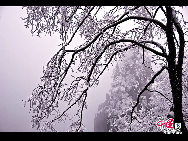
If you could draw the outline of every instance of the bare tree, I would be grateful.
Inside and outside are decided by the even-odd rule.
[[[186,23],[183,18],[183,16],[179,10],[176,9],[179,7],[163,6],[116,6],[112,7],[92,6],[50,6],[27,6],[27,17],[23,19],[26,23],[26,27],[31,29],[31,33],[33,34],[37,33],[37,35],[59,33],[62,41],[61,47],[48,63],[46,68],[44,71],[44,75],[41,79],[41,84],[33,91],[32,95],[29,99],[30,107],[33,113],[33,125],[45,131],[48,129],[54,130],[53,125],[56,121],[61,121],[68,116],[67,112],[76,104],[78,108],[76,115],[79,118],[72,124],[73,130],[71,131],[80,131],[82,126],[82,115],[84,108],[86,108],[86,102],[88,89],[93,86],[98,84],[99,78],[109,66],[109,64],[113,64],[123,53],[132,48],[143,48],[143,65],[145,62],[144,52],[149,52],[153,57],[153,62],[158,63],[160,60],[161,69],[155,74],[153,76],[144,88],[139,92],[136,104],[133,106],[131,114],[131,120],[135,107],[139,104],[139,100],[143,93],[148,90],[150,86],[161,73],[166,69],[167,69],[171,86],[171,90],[173,99],[174,113],[174,121],[182,124],[182,130],[183,132],[187,131],[184,121],[182,111],[182,68],[184,56],[185,40]],[[77,33],[84,38],[84,43],[73,48],[70,45]],[[67,103],[66,108],[63,104],[64,110],[61,106],[60,102]],[[68,78],[72,82],[68,84],[64,79]],[[71,53],[71,60],[67,57]]]

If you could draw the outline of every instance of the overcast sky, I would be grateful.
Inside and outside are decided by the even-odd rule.
[[[21,9],[21,7],[0,7],[0,131],[28,131],[37,131],[31,128],[31,116],[28,111],[28,109],[24,107],[22,100],[26,100],[30,96],[32,91],[37,85],[40,81],[40,77],[42,76],[43,66],[46,66],[46,64],[59,48],[60,41],[58,36],[46,37],[39,38],[31,35],[30,31],[24,27],[24,24],[20,17],[24,17],[24,10]],[[110,88],[112,71],[109,71],[100,78],[100,82],[98,87],[90,89],[88,95],[88,109],[84,113],[83,122],[85,123],[87,131],[93,131],[94,117],[97,111],[98,105],[104,101],[106,94]],[[188,11],[184,10],[184,14]],[[188,22],[188,19],[186,14],[186,18]]]

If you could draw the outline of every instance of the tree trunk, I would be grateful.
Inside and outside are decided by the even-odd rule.
[[[172,97],[173,97],[174,111],[174,119],[175,123],[181,123],[181,130],[182,132],[186,132],[187,130],[183,119],[182,106],[182,70],[184,51],[184,38],[182,29],[179,26],[174,20],[175,16],[172,13],[172,9],[170,6],[166,6],[167,25],[166,33],[168,45],[169,53],[167,60],[168,62],[168,70],[171,87]],[[173,35],[174,34],[173,27],[174,23],[178,31],[180,39],[180,44],[181,44],[179,48],[178,62],[176,65],[176,57],[177,55],[176,48]]]
[[[173,97],[174,111],[174,119],[175,123],[181,123],[181,131],[183,132],[187,132],[187,127],[186,129],[185,123],[183,119],[182,106],[182,84],[179,82],[181,82],[180,79],[182,78],[178,79],[178,76],[173,71],[169,69],[169,75],[171,87],[172,97]]]

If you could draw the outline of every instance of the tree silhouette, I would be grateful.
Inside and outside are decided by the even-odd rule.
[[[174,112],[174,121],[182,124],[182,130],[183,132],[187,131],[183,118],[182,107],[182,75],[185,43],[186,23],[178,7],[164,6],[116,6],[112,7],[92,6],[26,6],[27,13],[27,17],[23,19],[26,27],[31,29],[31,33],[36,35],[59,33],[62,41],[61,47],[48,63],[46,68],[44,71],[44,75],[41,79],[41,84],[33,91],[32,95],[29,99],[30,107],[33,113],[33,126],[45,131],[49,129],[54,131],[53,125],[58,121],[61,121],[70,116],[66,113],[76,104],[78,108],[76,114],[77,118],[72,125],[74,127],[72,131],[80,131],[82,124],[82,115],[84,108],[86,108],[86,102],[88,89],[93,86],[98,84],[98,79],[109,66],[109,64],[113,64],[123,53],[132,48],[143,48],[143,64],[145,61],[145,53],[146,51],[153,55],[153,62],[157,63],[160,62],[161,68],[138,93],[137,102],[132,108],[131,115],[131,123],[132,121],[132,116],[136,107],[138,106],[141,95],[148,90],[149,86],[154,83],[155,79],[166,69],[168,72],[173,100]],[[71,43],[78,34],[85,40],[84,44],[71,46]],[[71,53],[71,60],[67,57]],[[69,84],[67,80],[71,81]]]

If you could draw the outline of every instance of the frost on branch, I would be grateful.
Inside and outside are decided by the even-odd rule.
[[[148,82],[147,76],[144,72],[141,66],[147,67],[148,56],[152,56],[151,62],[163,69],[168,68],[171,75],[171,80],[173,75],[181,74],[181,71],[176,70],[173,60],[179,60],[174,62],[180,64],[176,65],[181,68],[183,60],[184,38],[183,29],[185,28],[184,24],[177,15],[182,15],[176,10],[173,14],[169,14],[175,7],[151,6],[116,6],[112,7],[90,6],[26,6],[27,17],[23,19],[27,28],[29,28],[32,34],[37,34],[38,36],[56,33],[59,34],[61,41],[61,47],[59,50],[49,62],[44,70],[44,74],[39,85],[33,92],[29,100],[30,108],[33,113],[33,126],[42,131],[56,131],[53,126],[58,122],[68,120],[72,123],[70,126],[72,131],[83,131],[82,117],[83,110],[87,107],[86,102],[88,89],[99,84],[99,78],[105,70],[123,57],[125,52],[131,49],[142,50],[141,60],[136,62],[135,57],[130,61],[135,61],[135,67],[133,63],[128,65],[132,70],[126,71],[126,81],[121,83],[126,87],[120,87],[121,91],[125,90],[129,93],[133,94],[133,101],[130,105],[135,105],[134,98],[141,89],[141,85],[136,81],[141,81]],[[76,43],[71,45],[76,36],[81,36],[84,41],[80,46]],[[181,96],[180,87],[181,75],[177,75],[178,81],[174,81],[173,85],[178,82],[178,90]],[[140,120],[135,117],[143,116],[138,113],[134,113],[133,117],[135,118],[134,122],[135,126]],[[143,87],[144,93],[153,91],[149,90],[150,86]],[[142,108],[140,112],[146,115],[151,115]],[[142,93],[140,93],[137,100],[136,107]],[[171,23],[169,19],[173,19],[174,27]],[[178,33],[181,40],[176,37]],[[182,119],[175,117],[183,123]],[[119,125],[113,121],[114,126]],[[71,118],[70,113],[75,113]],[[164,15],[160,19],[158,15]],[[181,110],[181,105],[179,105],[175,102],[179,107]],[[131,103],[129,100],[124,103]],[[125,70],[129,69],[125,65]],[[117,78],[118,82],[122,78]],[[176,94],[172,92],[172,95],[176,96]],[[125,128],[121,126],[121,131]],[[171,73],[175,70],[177,73]],[[121,105],[118,100],[117,104]],[[131,75],[132,72],[136,75]],[[146,101],[143,96],[143,101]],[[167,96],[165,99],[168,100]],[[179,114],[176,109],[177,114]]]

